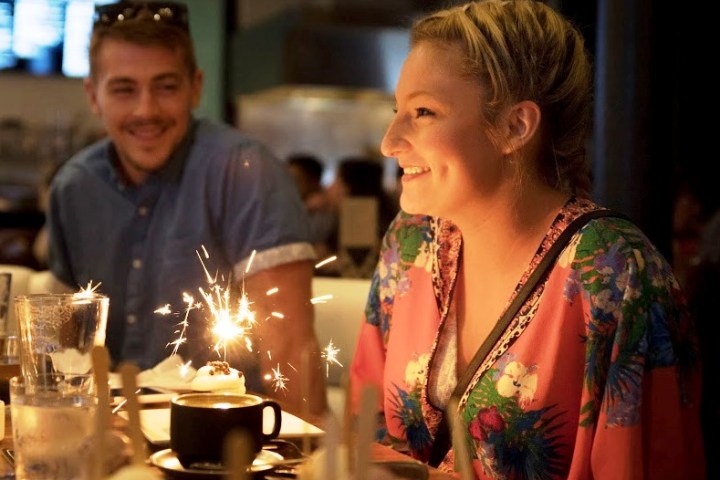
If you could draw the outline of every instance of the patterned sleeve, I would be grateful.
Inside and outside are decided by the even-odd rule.
[[[385,283],[383,274],[391,268],[391,259],[396,256],[393,252],[397,252],[397,244],[390,241],[392,231],[398,228],[401,221],[402,216],[398,215],[389,228],[383,239],[378,263],[372,278],[370,289],[357,344],[351,368],[351,376],[353,413],[359,412],[361,388],[365,385],[371,385],[376,387],[380,393],[384,391],[383,381],[385,366],[385,341],[391,313],[392,301],[392,294],[388,295],[387,290],[380,286]],[[378,428],[376,434],[376,440],[382,443],[390,444],[383,412],[383,399],[381,394],[378,405]]]
[[[695,440],[700,439],[698,415],[699,391],[699,362],[694,334],[683,296],[667,262],[642,233],[627,220],[603,219],[592,223],[601,228],[587,227],[577,242],[573,270],[581,286],[587,320],[585,390],[580,421],[581,428],[595,426],[592,442],[591,464],[594,478],[626,478],[627,472],[634,472],[631,478],[664,478],[668,471],[682,472],[683,478],[702,478],[702,447]]]

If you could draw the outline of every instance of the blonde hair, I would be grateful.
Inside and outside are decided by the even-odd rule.
[[[482,0],[439,11],[417,21],[411,31],[411,46],[427,41],[460,46],[466,57],[460,73],[481,85],[487,93],[485,98],[479,99],[485,116],[491,128],[496,126],[500,113],[507,107],[520,101],[529,100],[535,102],[542,112],[541,132],[545,140],[545,146],[534,168],[550,186],[580,196],[589,196],[590,186],[589,165],[585,156],[585,142],[589,131],[592,96],[592,70],[582,35],[568,20],[545,4],[532,0]]]

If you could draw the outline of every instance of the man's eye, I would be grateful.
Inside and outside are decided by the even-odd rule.
[[[419,118],[425,116],[429,116],[433,115],[433,112],[426,108],[422,107],[416,109],[416,118]]]
[[[127,95],[132,93],[133,91],[132,87],[115,87],[110,90],[110,93],[116,95]]]
[[[172,91],[176,91],[178,89],[178,85],[174,83],[170,84],[166,84],[160,85],[160,90],[164,91],[168,91],[168,92]]]

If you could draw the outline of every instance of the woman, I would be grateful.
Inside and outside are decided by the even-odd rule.
[[[541,2],[488,0],[450,8],[417,21],[411,32],[411,47],[396,88],[397,112],[382,142],[383,155],[396,158],[403,170],[400,214],[387,232],[373,282],[352,370],[354,391],[368,383],[380,387],[385,425],[380,433],[389,444],[426,462],[438,454],[441,469],[453,470],[454,454],[434,447],[451,394],[479,348],[558,237],[576,217],[600,208],[589,200],[590,181],[584,153],[591,104],[591,69],[581,35],[560,15]],[[620,217],[603,217],[585,222],[529,294],[502,334],[469,375],[469,385],[456,393],[461,433],[469,448],[474,476],[485,479],[553,478],[704,478],[697,409],[699,380],[696,347],[681,293],[667,263],[634,224]]]

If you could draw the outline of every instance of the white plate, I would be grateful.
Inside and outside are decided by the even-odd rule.
[[[168,445],[170,437],[170,408],[161,408],[159,409],[149,409],[141,410],[140,414],[141,426],[143,432],[148,441],[155,445]],[[288,412],[282,410],[281,429],[278,438],[299,438],[307,436],[312,437],[318,437],[324,435],[324,431],[316,426],[311,424]],[[264,431],[270,432],[272,428],[272,418],[269,414],[264,416]],[[117,414],[127,419],[127,412],[122,411]]]

